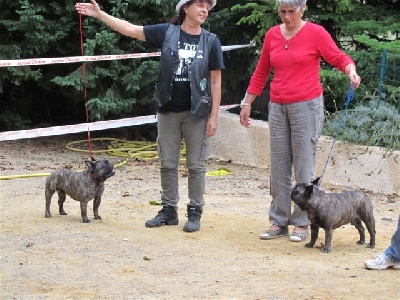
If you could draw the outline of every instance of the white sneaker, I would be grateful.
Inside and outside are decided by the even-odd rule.
[[[385,254],[381,254],[373,259],[365,261],[365,267],[368,269],[378,270],[382,270],[390,268],[396,269],[400,269],[400,262],[395,262],[388,258]]]

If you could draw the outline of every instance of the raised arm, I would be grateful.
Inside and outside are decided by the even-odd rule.
[[[140,40],[145,41],[145,37],[144,33],[143,26],[135,25],[126,21],[112,16],[101,10],[95,0],[91,0],[91,3],[77,3],[75,6],[76,11],[80,14],[93,17],[97,19],[105,24],[114,30],[124,35]]]

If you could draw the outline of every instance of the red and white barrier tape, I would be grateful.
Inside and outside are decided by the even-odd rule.
[[[32,66],[41,65],[56,64],[75,63],[84,62],[103,61],[110,60],[133,59],[141,58],[154,57],[160,56],[161,52],[153,52],[151,53],[137,53],[129,54],[111,55],[89,56],[78,56],[55,58],[37,58],[29,59],[7,60],[0,60],[0,67],[9,67]],[[240,45],[222,46],[222,50],[225,51],[249,47],[254,45],[252,44],[248,44],[244,45]]]
[[[57,58],[44,58],[30,59],[8,60],[0,60],[0,67],[12,67],[40,65],[55,64],[71,63],[86,62],[95,61],[116,60],[134,58],[140,58],[160,56],[160,52],[154,52],[152,53],[137,53],[131,54],[111,55],[89,56],[77,56]]]
[[[48,136],[62,135],[74,133],[84,132],[88,130],[93,131],[103,130],[107,129],[146,124],[158,122],[155,115],[150,115],[148,116],[140,116],[138,117],[121,119],[117,120],[101,121],[89,123],[83,123],[72,125],[58,126],[25,130],[13,131],[0,132],[0,141],[14,140]],[[225,106],[221,106],[220,109],[226,110],[235,107],[239,105],[227,105]]]

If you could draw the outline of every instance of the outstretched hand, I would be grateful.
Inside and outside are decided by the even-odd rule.
[[[81,14],[93,17],[98,17],[101,11],[100,8],[95,0],[91,0],[91,3],[76,3],[75,6],[76,11]]]

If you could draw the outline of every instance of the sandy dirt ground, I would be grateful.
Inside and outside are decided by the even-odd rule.
[[[353,226],[347,225],[334,231],[332,253],[321,254],[318,248],[308,249],[301,243],[290,242],[287,237],[266,241],[260,240],[259,235],[268,227],[267,213],[271,200],[268,188],[268,170],[218,161],[208,161],[208,171],[215,171],[222,167],[232,171],[233,175],[207,177],[206,204],[201,222],[201,232],[183,233],[187,197],[187,178],[182,167],[180,183],[179,225],[148,229],[144,225],[146,220],[155,216],[161,206],[151,205],[149,201],[159,201],[160,189],[159,166],[157,161],[130,161],[118,169],[115,176],[106,181],[106,188],[100,208],[101,220],[93,220],[88,224],[82,224],[78,202],[68,198],[65,205],[68,216],[58,216],[56,196],[52,202],[52,218],[44,218],[44,176],[0,180],[1,220],[1,299],[400,299],[400,270],[373,271],[364,269],[364,262],[385,250],[395,229],[400,209],[400,196],[376,194],[371,195],[376,220],[377,244],[374,250],[356,244],[358,233]],[[67,137],[0,142],[0,176],[46,173],[65,166],[78,170],[83,170],[88,154],[66,150],[66,142],[82,138],[72,135]],[[98,159],[106,158],[116,163],[122,158],[102,154],[94,156]],[[317,241],[318,246],[324,242],[323,230]],[[89,218],[93,218],[90,201]]]

